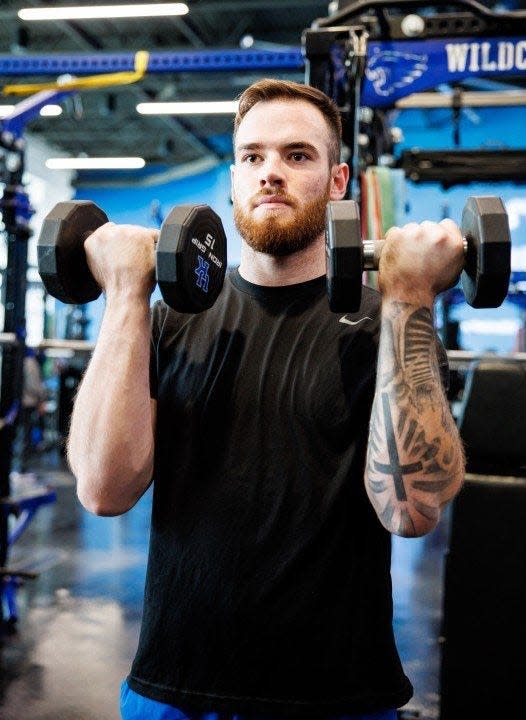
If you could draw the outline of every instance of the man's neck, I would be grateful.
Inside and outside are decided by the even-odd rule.
[[[241,260],[239,268],[240,275],[247,281],[257,285],[268,286],[283,286],[301,283],[324,275],[326,271],[324,237],[322,236],[308,247],[300,252],[282,257],[272,256],[255,251],[243,241],[241,248]]]

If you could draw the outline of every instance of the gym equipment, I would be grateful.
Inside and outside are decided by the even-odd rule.
[[[448,548],[446,553],[441,637],[440,696],[440,720],[458,720],[470,718],[489,720],[524,717],[524,694],[526,627],[524,620],[524,604],[526,597],[526,544],[524,540],[524,520],[526,509],[526,478],[468,474],[462,490],[451,505]]]
[[[323,91],[335,101],[341,112],[344,144],[349,150],[350,188],[354,190],[363,167],[396,162],[394,147],[398,140],[391,126],[391,108],[414,102],[417,108],[421,93],[435,88],[438,92],[429,93],[434,103],[441,102],[452,112],[452,137],[455,148],[459,146],[461,108],[464,104],[464,93],[460,86],[463,80],[477,77],[502,80],[502,74],[524,76],[524,66],[520,58],[526,20],[526,11],[496,12],[473,0],[458,0],[447,4],[425,0],[340,0],[331,4],[332,12],[325,18],[317,18],[302,36],[302,51],[305,58],[305,82]],[[440,178],[451,183],[451,162],[443,163]],[[498,160],[482,169],[482,177],[489,179],[499,164]],[[494,91],[481,93],[486,103],[493,101]],[[507,104],[516,104],[510,92],[506,98]],[[438,170],[432,167],[431,174],[437,176]],[[503,51],[510,54],[504,61]],[[353,191],[350,197],[359,197]]]
[[[173,208],[162,224],[156,251],[156,277],[165,303],[179,312],[197,313],[211,307],[221,291],[226,271],[226,239],[220,217],[207,205],[182,205]],[[59,202],[46,217],[38,241],[38,264],[41,278],[48,293],[65,303],[82,304],[98,298],[102,291],[90,273],[84,249],[84,239],[107,220],[106,214],[91,201]],[[504,301],[509,287],[511,255],[511,241],[506,210],[500,198],[491,196],[471,196],[463,211],[462,224],[465,246],[465,266],[460,278],[467,302],[474,307],[498,307]],[[362,275],[364,270],[378,270],[383,240],[362,240],[359,207],[354,200],[341,200],[328,203],[326,232],[327,288],[330,308],[334,312],[356,312],[361,302]]]
[[[26,124],[38,115],[43,106],[51,102],[60,102],[71,93],[60,91],[41,93],[16,105],[15,109],[0,121],[0,169],[3,186],[0,201],[0,212],[7,243],[6,270],[3,274],[2,297],[4,311],[2,336],[11,338],[12,342],[2,343],[2,357],[0,379],[0,425],[3,429],[0,446],[0,567],[7,569],[12,532],[9,521],[19,512],[20,508],[11,504],[11,470],[18,413],[22,398],[23,378],[23,365],[26,331],[26,301],[28,254],[28,241],[31,236],[30,219],[34,212],[24,186],[25,166],[25,145],[23,134]],[[13,582],[18,582],[20,577],[0,575],[0,635],[4,626],[4,598],[9,608],[13,609]]]
[[[468,199],[463,212],[461,227],[464,238],[465,264],[460,278],[466,301],[474,308],[491,308],[500,306],[507,295],[511,271],[511,238],[506,210],[500,198],[492,196],[473,196]],[[353,199],[329,202],[327,209],[326,251],[327,267],[327,288],[330,308],[334,312],[357,312],[361,302],[362,275],[364,270],[377,270],[384,240],[361,240],[359,206]]]
[[[488,475],[499,475],[518,476],[526,474],[526,448],[524,441],[526,430],[526,363],[524,357],[519,358],[514,352],[513,356],[496,357],[489,355],[483,356],[472,362],[466,370],[463,392],[456,409],[456,423],[466,451],[466,468],[468,473],[482,473]]]
[[[212,306],[221,290],[226,272],[226,238],[220,218],[212,209],[205,205],[182,205],[173,208],[162,223],[156,250],[156,278],[164,300],[171,307],[179,312],[198,313]],[[44,219],[37,245],[38,269],[46,291],[61,302],[72,304],[83,304],[98,298],[102,291],[90,272],[84,248],[85,239],[99,227],[108,221],[106,214],[91,201],[67,201],[58,203]]]
[[[156,276],[163,298],[168,305],[179,312],[198,312],[210,308],[214,303],[222,288],[226,271],[226,238],[221,220],[211,208],[205,205],[181,205],[173,208],[162,223],[161,230],[156,252]]]
[[[9,527],[6,541],[8,549],[19,539],[30,523],[36,513],[42,506],[56,502],[56,491],[48,485],[36,485],[30,489],[4,497],[0,498],[0,516],[7,520],[10,515],[16,518],[15,523]],[[0,636],[3,630],[9,632],[14,631],[18,620],[17,590],[25,580],[38,578],[38,574],[30,570],[18,567],[0,567],[0,606],[4,605],[8,614],[1,613],[3,621]]]

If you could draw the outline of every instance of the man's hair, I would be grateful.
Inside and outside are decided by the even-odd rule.
[[[329,131],[330,142],[329,147],[329,161],[331,165],[339,163],[340,159],[342,132],[342,125],[339,111],[335,103],[321,91],[311,86],[298,83],[292,81],[266,78],[258,81],[249,86],[239,97],[239,105],[234,121],[234,139],[241,122],[250,109],[259,102],[279,99],[290,100],[300,100],[305,101],[318,108],[325,118]]]

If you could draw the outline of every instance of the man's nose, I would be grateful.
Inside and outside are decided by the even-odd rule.
[[[285,174],[282,162],[278,157],[269,156],[263,164],[261,170],[260,183],[261,187],[272,186],[270,187],[277,186],[282,187],[285,183]]]

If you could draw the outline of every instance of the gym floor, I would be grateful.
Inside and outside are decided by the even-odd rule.
[[[126,675],[135,650],[139,629],[149,527],[150,498],[148,493],[127,515],[116,518],[98,518],[84,511],[76,499],[74,481],[59,453],[55,451],[41,458],[33,468],[39,481],[55,488],[58,500],[40,508],[24,533],[11,549],[9,565],[14,568],[38,571],[38,578],[26,581],[16,594],[19,618],[15,634],[5,635],[0,642],[0,717],[4,720],[119,720],[118,699],[120,683]],[[393,546],[393,576],[395,611],[395,632],[404,667],[415,687],[415,695],[407,707],[407,716],[430,720],[439,717],[439,646],[441,615],[443,558],[448,536],[448,520],[447,516],[433,533],[423,538],[410,540],[395,538]]]

